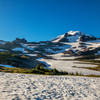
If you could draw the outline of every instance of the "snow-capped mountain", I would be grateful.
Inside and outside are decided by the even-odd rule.
[[[70,31],[64,34],[59,36],[53,40],[51,41],[30,42],[23,38],[23,39],[16,38],[16,40],[12,41],[8,41],[6,42],[2,40],[0,40],[0,59],[2,59],[0,63],[3,64],[17,66],[23,67],[27,67],[27,66],[31,68],[37,65],[38,64],[42,63],[44,65],[48,67],[49,66],[54,67],[59,70],[64,70],[71,72],[75,71],[76,73],[77,71],[87,74],[87,73],[92,74],[100,74],[100,73],[99,73],[92,71],[80,70],[78,67],[77,69],[72,67],[73,65],[81,67],[86,66],[92,67],[90,66],[92,65],[83,64],[85,65],[74,64],[77,63],[73,60],[82,56],[83,57],[87,55],[88,56],[91,58],[90,55],[92,55],[92,57],[99,59],[100,57],[100,39],[90,35],[88,35],[82,32],[78,31]],[[67,66],[69,67],[66,67]]]
[[[89,35],[86,34],[82,32],[78,31],[70,31],[66,33],[57,37],[58,38],[53,39],[52,42],[70,42],[83,41],[83,42],[92,40],[96,40],[96,37]]]
[[[14,53],[18,52],[17,53],[33,56],[35,55],[35,56],[39,54],[42,54],[42,56],[45,55],[51,54],[55,54],[67,51],[69,50],[74,52],[77,53],[80,51],[85,51],[83,50],[88,49],[89,46],[85,43],[81,43],[83,42],[87,42],[91,40],[91,41],[95,40],[95,41],[99,40],[95,37],[90,35],[88,35],[82,32],[78,31],[70,31],[64,34],[59,36],[53,40],[52,41],[48,41],[32,42],[28,42],[26,39],[22,38],[23,39],[15,38],[17,39],[11,42],[6,42],[2,40],[0,42],[0,50],[3,51],[9,51]]]

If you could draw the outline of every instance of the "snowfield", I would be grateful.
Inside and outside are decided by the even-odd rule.
[[[76,73],[77,72],[84,75],[92,75],[90,74],[95,75],[100,75],[100,71],[96,71],[87,69],[84,68],[87,67],[96,67],[96,65],[88,64],[89,63],[84,63],[76,61],[71,60],[73,61],[71,61],[67,60],[69,61],[65,60],[67,61],[58,60],[46,59],[42,59],[40,60],[46,62],[49,66],[49,68],[55,68],[60,71],[65,71],[71,73]],[[79,67],[85,67],[83,68],[77,68]]]
[[[6,51],[8,51],[4,49],[0,49],[0,52]]]
[[[84,75],[92,75],[90,74],[95,75],[100,75],[100,71],[91,70],[87,69],[84,68],[89,67],[96,67],[98,66],[94,64],[94,65],[89,63],[73,60],[76,58],[74,56],[68,57],[63,57],[63,54],[61,53],[57,54],[54,54],[50,56],[54,59],[43,59],[45,58],[38,59],[39,61],[44,62],[49,65],[49,68],[55,68],[60,71],[65,71],[71,73],[76,73],[77,72]],[[78,68],[80,67],[85,67],[83,68]]]
[[[25,48],[15,48],[11,50],[15,51],[19,51],[23,53],[29,53],[23,49]]]
[[[39,60],[39,61],[47,63],[49,66],[49,67],[54,68],[55,68],[60,71],[65,71],[71,73],[76,73],[76,72],[86,75],[92,75],[90,74],[96,75],[100,75],[100,71],[91,70],[87,69],[84,68],[89,67],[97,67],[97,65],[84,62],[73,60],[77,57],[73,56],[68,56],[64,57],[64,54],[62,52],[58,52],[60,53],[49,55],[54,59],[44,59],[44,58]],[[81,48],[79,47],[79,43],[81,42],[73,42],[69,43],[64,43],[66,47],[65,46],[64,51],[67,51],[69,48],[68,49],[67,45],[71,47],[70,48],[72,48],[73,52],[75,50],[80,50],[81,52]],[[84,45],[88,47],[88,48],[92,47],[94,49],[98,47],[100,47],[100,40],[94,40],[96,41],[83,42],[86,44]],[[98,50],[97,55],[100,55],[100,51],[99,52]],[[83,68],[78,68],[80,67],[85,67]],[[100,59],[99,57],[98,59]]]
[[[17,74],[5,73],[0,73],[0,100],[100,100],[100,78],[79,77],[69,76],[52,76],[34,75]]]

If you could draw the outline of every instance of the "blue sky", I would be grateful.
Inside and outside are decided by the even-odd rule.
[[[29,41],[38,41],[49,40],[57,36],[58,35],[65,33],[70,30],[77,30],[100,37],[100,0],[0,0],[0,40],[14,40],[16,37],[25,38]]]

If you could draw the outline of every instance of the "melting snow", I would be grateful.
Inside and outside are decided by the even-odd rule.
[[[37,54],[25,54],[28,56],[37,56]]]
[[[0,40],[0,44],[5,44],[7,42],[1,41]]]
[[[22,47],[23,47],[30,50],[34,50],[34,49],[36,46],[32,44],[25,44],[21,43]]]
[[[19,51],[25,53],[29,53],[23,49],[25,48],[15,48],[11,50],[15,51]]]
[[[8,50],[0,49],[0,52],[6,51]]]
[[[7,65],[0,64],[0,66],[11,68],[15,66]]]

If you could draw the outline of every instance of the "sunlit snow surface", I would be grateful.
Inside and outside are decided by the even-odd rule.
[[[100,100],[100,78],[79,77],[69,76],[54,76],[38,75],[18,74],[4,73],[0,73],[0,100]]]

